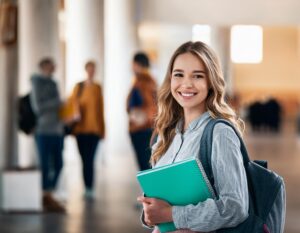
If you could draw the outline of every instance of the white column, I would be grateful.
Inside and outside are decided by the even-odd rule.
[[[226,90],[229,95],[233,94],[233,88],[232,65],[230,53],[230,27],[223,27],[219,26],[221,27],[213,27],[212,30],[212,37],[211,35],[212,41],[212,46],[218,55],[221,61],[222,68],[227,87]]]
[[[126,100],[130,86],[132,74],[131,71],[131,60],[135,51],[136,31],[136,26],[134,20],[134,0],[106,0],[104,9],[105,35],[105,96],[105,110],[107,130],[107,149],[110,154],[126,155],[131,150],[131,146],[128,134],[126,106]]]
[[[89,0],[85,1],[79,0],[66,0],[65,10],[66,22],[66,91],[69,95],[76,82],[81,81],[84,77],[84,66],[87,60],[94,60],[97,65],[96,81],[103,82],[103,66],[104,62],[103,39],[103,29],[104,25],[103,18],[104,12],[103,0]]]
[[[58,16],[59,0],[31,0],[29,1],[19,1],[19,49],[20,47],[19,60],[20,67],[19,74],[19,94],[24,95],[30,91],[30,76],[38,70],[38,63],[40,59],[46,56],[52,57],[58,66],[55,75],[58,85],[63,78],[61,71],[63,67],[60,67],[61,61],[60,49],[58,31]],[[19,166],[28,166],[36,164],[35,146],[33,146],[33,138],[20,133],[19,136]]]
[[[165,77],[168,65],[171,58],[171,57],[177,48],[184,43],[191,40],[192,38],[192,31],[190,27],[183,26],[177,25],[171,25],[165,24],[167,25],[161,25],[161,28],[159,34],[159,46],[158,50],[159,54],[159,61],[158,61],[160,73],[159,74],[159,83],[161,84],[163,81]]]

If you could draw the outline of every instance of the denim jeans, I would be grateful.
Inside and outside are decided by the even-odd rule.
[[[42,174],[42,186],[44,191],[50,191],[54,189],[57,183],[58,178],[60,173],[63,166],[62,149],[63,151],[63,136],[59,135],[52,135],[36,134],[35,139],[37,146]]]

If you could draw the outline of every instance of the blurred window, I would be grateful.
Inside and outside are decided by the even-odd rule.
[[[209,45],[211,45],[211,30],[210,26],[206,25],[201,25],[197,24],[193,26],[192,31],[192,41],[200,41],[205,43]]]
[[[231,28],[231,58],[234,63],[261,63],[263,56],[263,32],[262,27],[253,25],[236,25]]]

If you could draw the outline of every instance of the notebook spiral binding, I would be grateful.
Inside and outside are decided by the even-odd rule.
[[[214,191],[208,179],[204,169],[201,162],[198,158],[195,158],[196,161],[200,170],[203,175],[205,181],[207,185],[209,190],[213,197],[213,199],[216,199],[216,196]]]

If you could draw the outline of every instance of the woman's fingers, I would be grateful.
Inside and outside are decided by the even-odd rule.
[[[138,202],[142,203],[151,204],[155,202],[155,198],[150,198],[142,196],[139,196],[137,199]]]

